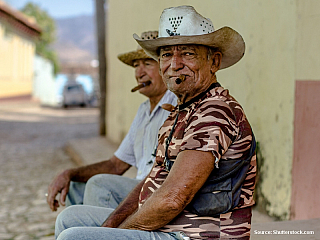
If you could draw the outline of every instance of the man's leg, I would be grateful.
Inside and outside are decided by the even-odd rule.
[[[113,209],[92,206],[80,205],[75,205],[67,208],[59,214],[56,221],[55,232],[56,239],[61,240],[66,240],[64,239],[73,240],[84,240],[93,239],[97,240],[101,239],[108,240],[108,239],[112,240],[139,239],[165,240],[169,240],[180,239],[174,237],[168,233],[160,232],[154,232],[131,230],[119,229],[100,227],[113,210]]]
[[[97,227],[101,226],[103,222],[107,219],[110,214],[114,209],[111,209],[93,206],[79,205],[74,205],[66,208],[58,215],[56,220],[55,227],[55,235],[57,239],[61,232],[69,228],[76,227]]]
[[[115,228],[95,227],[74,227],[66,230],[61,233],[57,240],[86,240],[90,239],[99,240],[171,240],[184,239],[182,238],[178,238],[173,236],[168,233],[160,232],[154,232],[134,230],[120,229]]]
[[[76,205],[81,204],[83,204],[83,201],[85,189],[86,183],[78,182],[72,182],[71,180],[69,190],[66,199],[66,206]]]
[[[102,207],[111,208],[115,209],[119,204],[130,192],[140,181],[140,180],[133,179],[117,175],[109,174],[99,174],[90,178],[87,183],[84,194],[83,203],[85,205],[97,206]]]

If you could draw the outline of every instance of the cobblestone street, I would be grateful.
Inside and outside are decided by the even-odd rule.
[[[64,151],[64,147],[68,140],[76,138],[84,138],[98,136],[98,109],[94,108],[77,108],[65,109],[41,108],[38,103],[30,101],[0,101],[0,162],[1,166],[0,183],[0,190],[1,194],[0,203],[0,240],[11,239],[17,240],[34,239],[49,240],[54,239],[54,223],[58,212],[51,212],[46,202],[45,194],[49,183],[56,174],[64,169],[74,166],[68,155]]]

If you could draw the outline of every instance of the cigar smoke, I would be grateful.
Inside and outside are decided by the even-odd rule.
[[[131,89],[131,92],[134,92],[138,90],[151,84],[151,81],[149,80],[147,81],[142,83]]]
[[[180,77],[175,80],[176,84],[180,84],[184,81],[185,81],[186,76],[182,74],[179,76]]]

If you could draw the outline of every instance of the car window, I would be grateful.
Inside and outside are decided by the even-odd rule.
[[[68,86],[67,89],[69,92],[72,91],[79,91],[80,89],[80,87],[78,86]]]

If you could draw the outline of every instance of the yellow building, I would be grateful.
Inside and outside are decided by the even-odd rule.
[[[27,95],[32,95],[33,73],[33,63],[35,52],[35,42],[41,32],[39,26],[33,21],[20,12],[13,9],[2,1],[0,1],[0,98]]]
[[[318,56],[320,51],[320,1],[316,0],[206,0],[137,0],[133,1],[117,0],[108,0],[107,53],[108,62],[107,123],[107,137],[119,143],[128,130],[139,105],[145,98],[137,93],[130,93],[130,89],[135,85],[134,70],[119,61],[116,55],[136,49],[137,45],[132,36],[134,32],[139,35],[144,31],[157,29],[160,15],[164,8],[182,5],[193,5],[200,14],[211,19],[216,29],[229,26],[240,32],[246,43],[246,52],[242,60],[230,68],[218,72],[218,81],[243,105],[259,143],[261,156],[259,160],[261,171],[259,176],[258,203],[271,215],[283,219],[303,219],[320,217],[320,198],[315,195],[319,193],[320,176],[318,173],[320,150],[318,146],[320,141],[320,100],[318,96],[320,91],[320,60]]]

